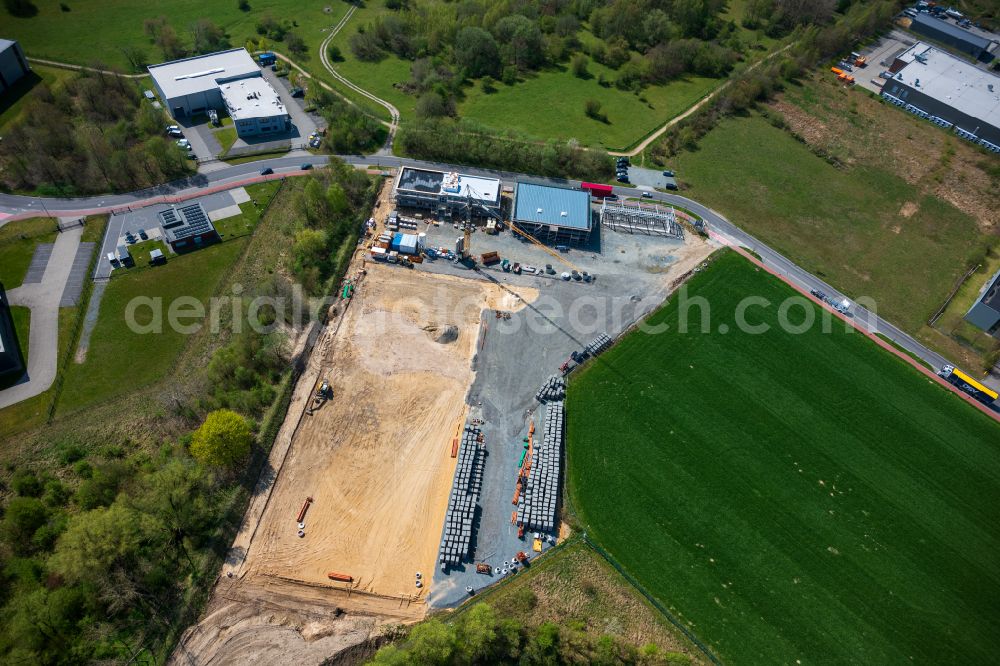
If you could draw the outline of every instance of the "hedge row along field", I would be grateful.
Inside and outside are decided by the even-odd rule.
[[[996,554],[1000,548],[1000,426],[856,332],[835,323],[828,334],[818,325],[798,336],[778,330],[778,304],[795,293],[736,254],[724,254],[688,284],[689,297],[703,297],[711,306],[711,333],[678,333],[679,295],[651,317],[651,322],[671,325],[665,334],[632,333],[571,381],[568,398],[568,478],[571,501],[588,531],[727,663],[990,663],[1000,626],[996,603],[1000,591]],[[766,297],[773,305],[746,309],[747,321],[771,325],[771,332],[754,336],[736,331],[734,314],[741,299],[750,295]],[[804,301],[788,313],[793,324],[803,321],[807,308],[820,317],[819,308]]]

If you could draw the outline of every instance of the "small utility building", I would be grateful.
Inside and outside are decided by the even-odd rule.
[[[965,316],[965,320],[992,335],[1000,334],[1000,270],[986,283],[972,306]]]
[[[262,76],[261,70],[245,49],[240,48],[211,54],[183,59],[148,67],[158,93],[174,118],[188,117],[211,110],[227,109],[240,137],[288,130],[290,123],[290,116],[275,90]]]
[[[181,206],[176,206],[160,212],[158,216],[166,241],[175,252],[185,252],[197,249],[220,240],[220,236],[200,203],[192,203]]]
[[[6,39],[0,38],[0,96],[8,90],[19,80],[30,72],[27,60],[18,42]]]
[[[588,191],[518,182],[515,189],[512,223],[540,240],[556,243],[582,243],[588,241],[592,226],[591,195]]]
[[[6,294],[2,284],[0,284],[0,384],[6,384],[21,377],[27,369],[20,347]]]

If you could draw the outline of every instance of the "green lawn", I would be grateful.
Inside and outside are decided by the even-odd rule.
[[[992,663],[1000,622],[995,609],[1000,587],[995,555],[1000,547],[1000,459],[996,454],[1000,426],[860,334],[835,324],[829,334],[818,324],[797,336],[778,329],[778,304],[795,292],[733,253],[726,253],[688,283],[689,293],[710,303],[712,332],[725,322],[731,331],[679,334],[679,296],[652,316],[649,323],[670,325],[666,333],[633,332],[570,381],[567,409],[568,492],[585,527],[728,664]],[[770,332],[751,336],[733,327],[738,305],[749,295],[767,298],[773,305],[747,309],[747,322],[772,326]],[[820,309],[802,299],[788,314],[793,325]]]
[[[0,7],[0,23],[5,37],[19,40],[29,56],[87,65],[97,62],[128,69],[128,62],[120,50],[127,45],[143,49],[150,63],[164,61],[162,52],[150,42],[143,29],[144,20],[165,15],[186,46],[191,44],[190,25],[200,18],[208,18],[223,27],[234,47],[243,46],[247,38],[260,39],[254,28],[260,19],[269,15],[279,20],[292,19],[298,23],[292,28],[307,44],[309,52],[304,61],[318,66],[317,50],[326,29],[337,23],[347,10],[349,4],[337,1],[301,3],[295,0],[251,0],[251,12],[239,11],[236,0],[221,2],[204,2],[200,0],[166,0],[151,6],[129,0],[67,0],[64,4],[54,0],[34,0],[39,14],[30,18],[14,18]],[[61,11],[60,4],[68,5],[70,11]],[[81,35],[86,35],[85,44],[80,41]],[[284,51],[282,43],[273,46]],[[331,9],[330,13],[323,12],[326,7]]]
[[[724,82],[718,79],[692,77],[661,86],[651,86],[638,95],[611,87],[602,87],[596,81],[600,72],[613,80],[615,72],[592,61],[589,68],[593,78],[585,79],[576,78],[567,68],[553,68],[527,77],[512,87],[497,83],[495,93],[484,94],[478,85],[466,88],[466,100],[458,107],[461,115],[491,127],[515,129],[540,139],[576,139],[583,144],[614,149],[625,149],[685,110]],[[585,116],[584,107],[588,99],[598,99],[607,118],[607,123]]]
[[[225,155],[236,141],[237,135],[236,131],[234,127],[224,127],[216,131],[215,132],[215,137],[219,142],[222,149],[220,154]]]
[[[23,306],[11,306],[10,310],[20,349],[26,363],[27,362],[29,351],[30,319],[31,308]]]
[[[58,407],[60,414],[70,413],[84,406],[105,400],[121,393],[146,386],[167,374],[183,350],[189,336],[171,328],[167,315],[170,304],[180,297],[191,297],[206,306],[227,269],[236,261],[246,246],[246,239],[237,239],[230,242],[214,245],[185,255],[170,257],[166,265],[123,274],[112,279],[103,296],[98,321],[92,335],[85,363],[67,367],[65,383]],[[131,300],[142,297],[148,299],[162,299],[162,333],[134,333],[126,324],[126,309]],[[151,307],[139,307],[133,320],[140,325],[148,325],[152,320]],[[191,320],[182,320],[183,325]]]
[[[987,241],[972,218],[934,196],[923,196],[916,187],[885,171],[861,166],[845,169],[836,169],[785,132],[756,117],[724,120],[701,140],[697,150],[680,154],[673,162],[681,182],[691,187],[685,194],[711,207],[813,273],[854,297],[874,297],[879,313],[908,331],[916,332],[941,305],[979,247]],[[907,201],[919,204],[919,211],[907,219],[898,214]]]
[[[37,244],[54,242],[57,234],[53,221],[47,218],[33,218],[11,222],[0,228],[0,281],[8,291],[21,285],[29,267]]]

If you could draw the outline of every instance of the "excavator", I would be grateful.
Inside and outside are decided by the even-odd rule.
[[[312,415],[324,405],[326,401],[332,399],[333,395],[333,391],[327,379],[325,377],[317,386],[312,403],[306,411],[307,415]]]

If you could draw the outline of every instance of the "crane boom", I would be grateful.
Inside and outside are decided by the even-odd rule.
[[[578,267],[556,251],[550,248],[525,231],[518,228],[512,221],[508,226],[513,231],[527,239],[552,256],[573,270],[580,271]]]

